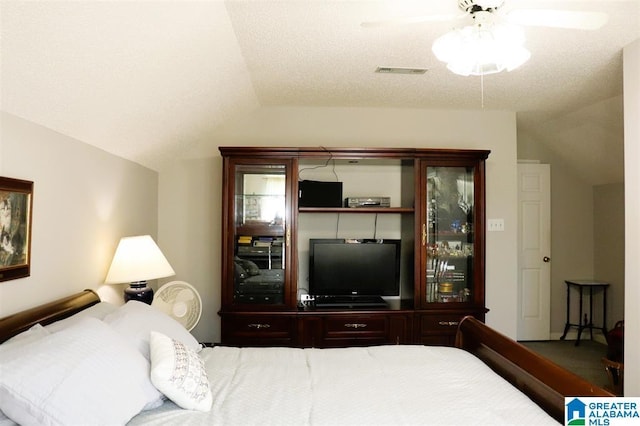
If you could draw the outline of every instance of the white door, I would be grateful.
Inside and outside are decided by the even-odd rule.
[[[518,163],[518,214],[519,218],[518,243],[518,315],[517,336],[518,340],[549,340],[550,336],[550,182],[550,168],[548,164],[540,164]]]

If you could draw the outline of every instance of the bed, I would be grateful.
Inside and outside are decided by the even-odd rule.
[[[409,345],[339,348],[334,349],[201,347],[186,330],[175,327],[170,318],[139,302],[131,302],[119,307],[102,302],[93,291],[87,290],[71,296],[0,320],[0,391],[0,425],[12,425],[14,418],[25,424],[114,424],[149,425],[172,424],[282,424],[305,425],[358,424],[531,424],[542,425],[564,423],[564,396],[609,396],[613,395],[554,364],[471,317],[461,320],[456,339],[456,348]],[[188,371],[180,387],[173,383],[178,371]]]

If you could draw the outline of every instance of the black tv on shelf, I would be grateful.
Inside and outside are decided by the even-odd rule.
[[[355,298],[363,296],[398,296],[400,291],[400,256],[401,240],[397,239],[309,239],[309,291],[316,299],[316,305],[320,304],[323,299],[335,298],[339,296]]]

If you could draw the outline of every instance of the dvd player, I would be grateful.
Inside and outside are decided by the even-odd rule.
[[[365,207],[390,207],[390,197],[384,197],[376,196],[374,197],[349,197],[345,199],[344,206],[352,208]]]

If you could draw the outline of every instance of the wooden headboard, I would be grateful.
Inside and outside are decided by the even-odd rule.
[[[497,373],[523,392],[550,415],[563,424],[565,420],[564,396],[571,396],[614,397],[611,393],[593,384],[534,352],[528,348],[494,330],[471,316],[467,316],[460,322],[456,338],[456,346],[470,352],[480,359]]]
[[[28,329],[38,323],[45,325],[68,317],[93,305],[101,301],[99,297],[93,290],[84,290],[82,292],[39,306],[12,315],[4,318],[0,319],[0,343]]]

